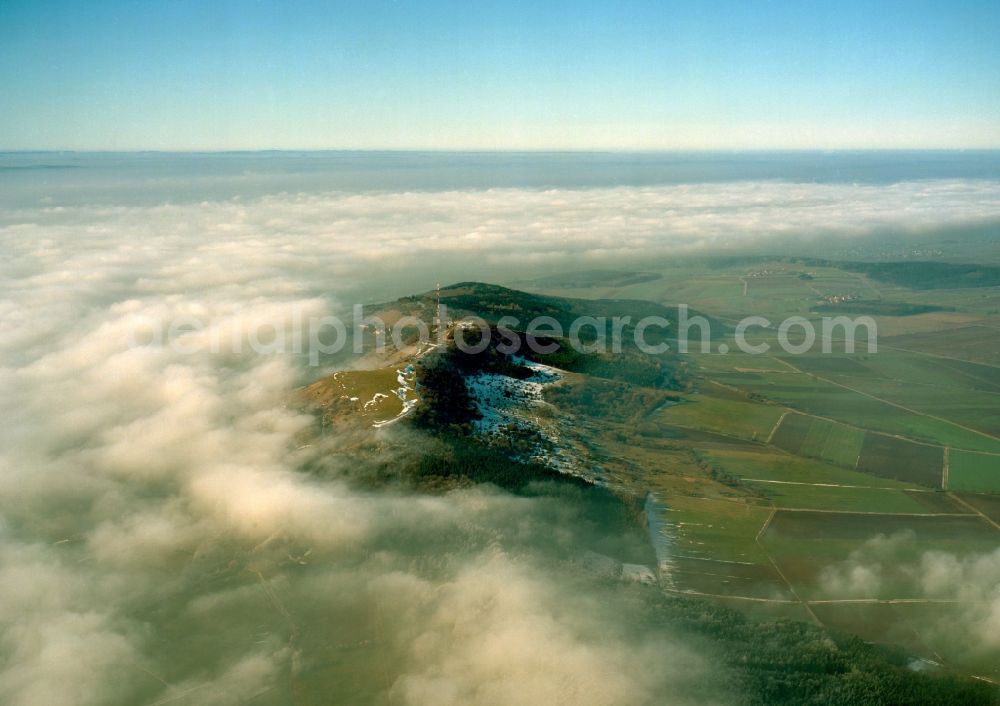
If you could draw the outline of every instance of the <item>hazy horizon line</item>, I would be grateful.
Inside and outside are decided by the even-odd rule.
[[[1000,153],[1000,145],[988,147],[840,147],[836,148],[810,147],[688,148],[489,148],[285,148],[201,149],[147,148],[112,149],[36,148],[7,149],[0,147],[0,155],[49,154],[247,154],[274,153],[339,153],[454,154],[624,154],[647,155],[696,154],[849,154],[910,153]]]

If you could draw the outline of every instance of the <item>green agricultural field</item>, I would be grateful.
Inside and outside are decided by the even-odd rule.
[[[832,462],[841,465],[850,466],[856,463],[864,440],[864,433],[859,430],[839,424],[831,424],[825,442],[820,450],[819,456]]]
[[[998,669],[949,637],[946,627],[955,607],[946,604],[850,602],[856,600],[921,600],[926,597],[916,576],[925,552],[943,551],[961,558],[994,551],[1000,544],[1000,534],[987,518],[1000,523],[1000,454],[1000,415],[1000,366],[1000,358],[989,359],[1000,340],[999,328],[978,325],[959,291],[938,303],[934,297],[914,298],[912,292],[835,270],[814,272],[810,281],[777,262],[666,277],[661,283],[707,314],[734,319],[750,312],[773,319],[796,312],[816,322],[815,305],[821,295],[848,293],[888,302],[909,302],[955,309],[903,316],[878,316],[880,351],[869,354],[863,341],[856,353],[814,351],[801,356],[782,353],[771,329],[752,332],[750,343],[770,342],[770,355],[750,355],[739,351],[731,339],[714,338],[713,350],[724,340],[731,350],[727,355],[690,351],[687,358],[694,390],[684,403],[660,410],[645,421],[661,435],[653,439],[644,425],[636,446],[620,448],[642,468],[621,467],[635,476],[636,487],[650,486],[668,507],[664,517],[677,531],[674,589],[714,595],[713,600],[746,612],[809,620],[813,613],[824,624],[874,641],[899,645],[931,660],[946,659],[948,666],[984,676]],[[945,446],[949,447],[949,492],[941,490]],[[748,278],[744,296],[741,278],[754,269],[772,273]],[[772,507],[774,516],[757,543],[756,538]],[[810,602],[808,612],[795,595]]]
[[[870,474],[842,468],[822,461],[789,454],[779,450],[765,447],[757,449],[714,449],[706,455],[712,462],[732,474],[748,480],[763,480],[784,483],[800,483],[824,485],[838,485],[897,489],[916,488],[915,484],[877,477]]]
[[[837,375],[829,378],[841,383],[903,406],[919,414],[931,415],[988,435],[1000,435],[1000,399],[996,392],[972,388],[968,385],[958,386],[943,384],[935,378],[926,378],[922,380],[892,380],[865,378],[853,376]],[[984,443],[991,443],[991,439],[983,437]]]
[[[942,483],[944,452],[943,448],[914,443],[901,439],[880,434],[866,434],[857,468],[883,477],[915,483],[929,487],[940,487]]]
[[[812,617],[801,602],[772,602],[750,601],[733,598],[716,598],[712,600],[733,610],[738,610],[752,619],[768,622],[785,620],[803,622],[812,622]]]
[[[799,413],[790,413],[784,417],[769,441],[779,448],[794,454],[799,454],[814,422],[814,418]]]
[[[814,419],[800,450],[801,455],[821,458],[840,465],[849,466],[854,466],[861,448],[865,432],[842,425],[833,423],[818,419]]]
[[[614,296],[640,296],[656,291],[659,296],[674,301],[683,301],[722,316],[744,316],[749,312],[777,320],[793,314],[807,315],[822,295],[850,292],[876,299],[879,293],[868,284],[864,278],[832,268],[806,268],[796,263],[755,261],[719,267],[716,263],[709,267],[669,268],[662,281],[629,287],[616,292]],[[811,277],[800,277],[807,270]]]
[[[700,353],[697,349],[690,351],[689,355],[696,362],[698,369],[714,378],[721,372],[730,374],[743,373],[779,373],[788,372],[788,368],[779,361],[769,356],[753,355],[740,352],[731,341],[727,341],[730,345],[730,352],[724,355],[709,353]]]
[[[970,608],[969,604],[925,604],[921,603],[899,604],[848,603],[814,604],[810,607],[819,620],[828,627],[852,633],[872,642],[900,645],[922,658],[936,662],[945,654],[950,667],[995,679],[1000,676],[1000,666],[969,638],[962,626],[966,623]]]
[[[998,335],[996,328],[980,326],[965,326],[961,327],[949,327],[945,330],[907,334],[882,338],[880,342],[889,347],[926,353],[942,357],[997,367],[1000,363],[1000,349],[996,346]]]
[[[798,451],[799,454],[811,457],[822,458],[822,452],[831,428],[832,424],[823,420],[812,419],[804,436]]]
[[[937,660],[937,655],[927,647],[902,614],[897,609],[897,605],[873,603],[832,603],[810,605],[812,611],[823,624],[834,629],[852,633],[872,642],[901,645],[925,659]]]
[[[962,376],[972,382],[976,387],[1000,393],[1000,367],[956,360],[937,358],[931,362],[940,373],[942,369]]]
[[[993,521],[1000,524],[1000,495],[991,495],[964,493],[956,493],[955,495]]]
[[[966,390],[979,390],[989,392],[1000,392],[1000,368],[941,358],[934,358],[923,355],[887,349],[883,349],[876,355],[865,356],[864,364],[876,378],[893,381],[902,381],[951,391]]]
[[[779,350],[774,330],[751,333],[751,343],[766,341],[773,345],[769,355],[750,355],[739,351],[732,340],[715,337],[713,351],[724,341],[731,351],[725,355],[690,350],[686,358],[694,390],[683,403],[662,408],[637,425],[599,433],[610,458],[601,460],[609,479],[628,479],[627,487],[652,489],[667,507],[663,517],[676,531],[673,589],[715,596],[713,600],[749,613],[809,621],[814,613],[823,624],[879,642],[897,644],[934,661],[936,649],[953,667],[988,676],[992,668],[944,632],[951,605],[835,602],[860,599],[922,599],[924,595],[913,574],[926,551],[942,551],[961,557],[994,551],[1000,543],[1000,533],[985,517],[1000,522],[1000,457],[985,452],[1000,452],[1000,416],[1000,367],[982,364],[984,352],[996,349],[997,330],[972,325],[958,293],[939,304],[956,310],[904,316],[879,316],[880,350],[869,354],[863,342],[856,353],[821,354],[789,355]],[[880,284],[876,293],[864,279],[848,273],[816,270],[811,281],[777,263],[675,274],[637,287],[662,287],[710,315],[735,318],[751,311],[775,320],[795,312],[818,322],[813,309],[820,295],[850,292],[882,301],[919,302],[907,291]],[[949,492],[941,491],[945,445],[950,447]],[[748,279],[744,296],[742,276],[755,269],[772,273]],[[811,607],[811,614],[788,588],[786,578]],[[867,556],[870,566],[852,574],[852,567]],[[925,340],[945,359],[923,353]],[[891,547],[886,553],[869,556],[871,546]],[[773,517],[758,542],[756,538],[773,510]],[[953,332],[956,351],[944,349]],[[885,332],[897,334],[885,347]],[[865,581],[873,569],[880,579]],[[931,297],[918,303],[937,305]]]
[[[859,375],[870,375],[874,373],[863,359],[870,357],[866,355],[815,354],[810,355],[792,356],[782,356],[781,359],[793,365],[804,372],[827,376],[836,374]]]
[[[707,559],[678,558],[671,561],[670,574],[674,587],[679,590],[720,595],[765,598],[775,600],[794,600],[794,596],[771,564],[734,563]]]
[[[857,382],[848,389],[830,381],[821,380],[814,376],[789,370],[788,373],[759,373],[759,380],[749,381],[739,387],[807,414],[834,419],[855,427],[897,435],[929,443],[979,451],[1000,452],[1000,439],[993,439],[973,429],[964,428],[961,420],[952,421],[917,410],[902,409],[890,401],[882,401],[866,396],[866,383]],[[944,406],[950,398],[960,404],[962,391],[958,390],[948,395],[938,394]],[[993,397],[977,402],[977,409],[982,410],[987,405],[993,405]],[[897,384],[901,388],[911,384],[904,381]]]
[[[668,507],[663,519],[676,528],[676,539],[677,553],[682,556],[764,564],[767,558],[755,541],[756,535],[772,511],[768,507],[727,500],[717,500],[679,495],[661,499]]]
[[[684,403],[665,408],[659,414],[659,419],[666,423],[711,431],[736,436],[744,439],[765,440],[773,427],[785,410],[779,407],[735,399],[728,399],[710,394],[702,394],[689,397]]]
[[[763,544],[801,596],[811,599],[845,598],[918,598],[921,590],[906,567],[918,565],[922,554],[930,550],[941,550],[960,556],[994,551],[1000,538],[997,530],[977,515],[957,516],[882,515],[876,514],[844,514],[817,512],[793,512],[778,510],[762,539]],[[880,562],[885,579],[874,588],[860,581],[854,585],[832,586],[820,580],[824,569],[843,565],[860,549],[880,536],[886,541],[899,543]]]
[[[865,432],[826,420],[799,414],[789,414],[784,419],[771,440],[773,444],[789,452],[809,457],[822,459],[843,466],[853,468],[857,463],[865,437]]]
[[[858,515],[815,512],[798,512],[778,511],[771,523],[765,536],[767,542],[778,539],[805,542],[845,541],[862,542],[880,534],[888,536],[900,532],[912,532],[917,542],[926,542],[926,546],[947,547],[959,554],[965,554],[978,550],[994,550],[999,536],[997,531],[979,517],[970,512],[967,516],[952,516]]]
[[[764,494],[779,508],[885,513],[953,513],[963,511],[947,500],[944,494],[916,492],[892,489],[859,488],[753,482],[746,483]]]
[[[1000,456],[972,453],[963,451],[953,450],[949,452],[949,488],[959,490],[990,493],[1000,493]]]

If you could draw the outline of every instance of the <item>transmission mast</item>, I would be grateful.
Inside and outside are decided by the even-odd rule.
[[[441,291],[440,293],[441,285],[439,281],[436,286],[436,307],[434,315],[434,320],[438,335],[440,335],[442,329],[443,323],[441,315]]]

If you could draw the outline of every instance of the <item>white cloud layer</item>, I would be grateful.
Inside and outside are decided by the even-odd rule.
[[[125,703],[283,703],[289,689],[308,689],[317,670],[330,669],[344,694],[390,694],[407,704],[663,703],[664,690],[703,674],[701,658],[663,636],[615,636],[607,613],[576,602],[571,613],[561,606],[559,573],[495,550],[495,544],[513,543],[531,557],[523,538],[551,532],[551,507],[476,491],[440,500],[358,494],[335,476],[321,479],[301,473],[301,434],[311,421],[286,407],[289,391],[313,374],[288,355],[256,355],[235,345],[187,354],[162,346],[130,347],[137,323],[168,325],[186,317],[208,322],[211,330],[189,335],[239,341],[267,322],[281,330],[294,313],[331,314],[353,294],[461,278],[531,263],[551,267],[642,258],[787,234],[862,234],[882,228],[917,229],[1000,217],[1000,189],[984,182],[922,182],[883,187],[755,183],[569,191],[505,190],[431,193],[276,195],[253,200],[136,207],[29,207],[0,211],[0,596],[0,702],[14,706]],[[335,655],[340,668],[315,663],[316,654]],[[427,554],[439,557],[432,571],[418,569]]]
[[[972,550],[961,553],[925,549],[911,531],[873,537],[851,553],[846,560],[826,567],[819,578],[826,597],[844,599],[903,597],[945,602],[931,604],[932,610],[921,610],[907,616],[909,629],[914,630],[928,644],[946,648],[947,654],[961,656],[966,664],[994,665],[1000,654],[1000,548],[990,552]]]

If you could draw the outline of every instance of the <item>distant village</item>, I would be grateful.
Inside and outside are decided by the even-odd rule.
[[[862,299],[861,295],[852,293],[853,294],[842,294],[826,295],[821,297],[818,303],[833,304],[839,304]]]

